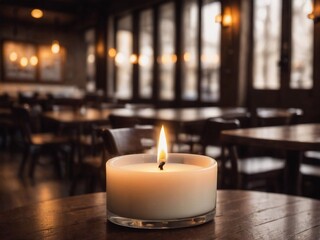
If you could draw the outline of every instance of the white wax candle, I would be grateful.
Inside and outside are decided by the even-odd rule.
[[[107,175],[107,202],[108,210],[117,215],[128,218],[155,220],[165,220],[192,217],[205,214],[215,209],[216,200],[217,178],[217,163],[211,158],[205,156],[188,154],[169,154],[168,161],[164,166],[164,170],[159,170],[155,155],[139,154],[117,157],[110,160],[106,163]]]

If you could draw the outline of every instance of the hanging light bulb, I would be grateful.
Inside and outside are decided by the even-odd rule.
[[[40,9],[33,9],[31,12],[31,16],[34,18],[38,19],[43,17],[43,11]]]
[[[27,67],[28,63],[28,59],[26,57],[22,57],[20,60],[20,63],[21,67]]]
[[[29,61],[32,66],[36,66],[38,64],[38,60],[37,56],[31,56],[30,60]]]
[[[59,53],[60,49],[60,46],[59,41],[55,40],[53,40],[51,47],[51,49],[52,53],[56,54]]]
[[[14,51],[10,53],[9,58],[11,62],[16,62],[18,58],[18,54]]]

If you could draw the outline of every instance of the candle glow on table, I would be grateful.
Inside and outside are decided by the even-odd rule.
[[[127,219],[134,219],[132,227],[141,227],[134,224],[140,220],[147,220],[153,222],[161,221],[166,224],[172,220],[192,218],[210,213],[212,219],[216,204],[217,174],[217,165],[216,161],[209,157],[200,155],[172,153],[163,152],[162,144],[159,140],[158,152],[158,156],[150,154],[137,154],[120,156],[109,160],[106,165],[107,177],[107,201],[108,219],[113,222],[117,223],[114,219],[108,216],[114,215]],[[161,161],[166,163],[163,166],[163,170],[159,169]],[[193,225],[197,225],[205,222],[201,222]]]

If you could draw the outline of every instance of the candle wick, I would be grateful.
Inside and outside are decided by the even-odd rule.
[[[160,170],[163,170],[163,166],[165,165],[165,162],[160,162],[159,166]]]

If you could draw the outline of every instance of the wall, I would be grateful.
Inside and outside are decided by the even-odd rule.
[[[26,25],[24,26],[18,25],[14,34],[14,29],[13,25],[7,24],[1,24],[0,38],[1,40],[10,39],[8,40],[26,41],[38,44],[46,44],[50,45],[52,40],[56,35],[60,43],[66,50],[66,59],[64,73],[64,81],[61,83],[64,85],[73,86],[77,86],[81,88],[85,88],[86,78],[86,48],[83,34],[75,31],[59,31],[55,32],[51,29],[47,27],[38,27],[31,25]],[[0,71],[2,77],[2,62]],[[0,82],[4,83],[2,78]],[[35,85],[34,83],[30,83],[30,85]]]

